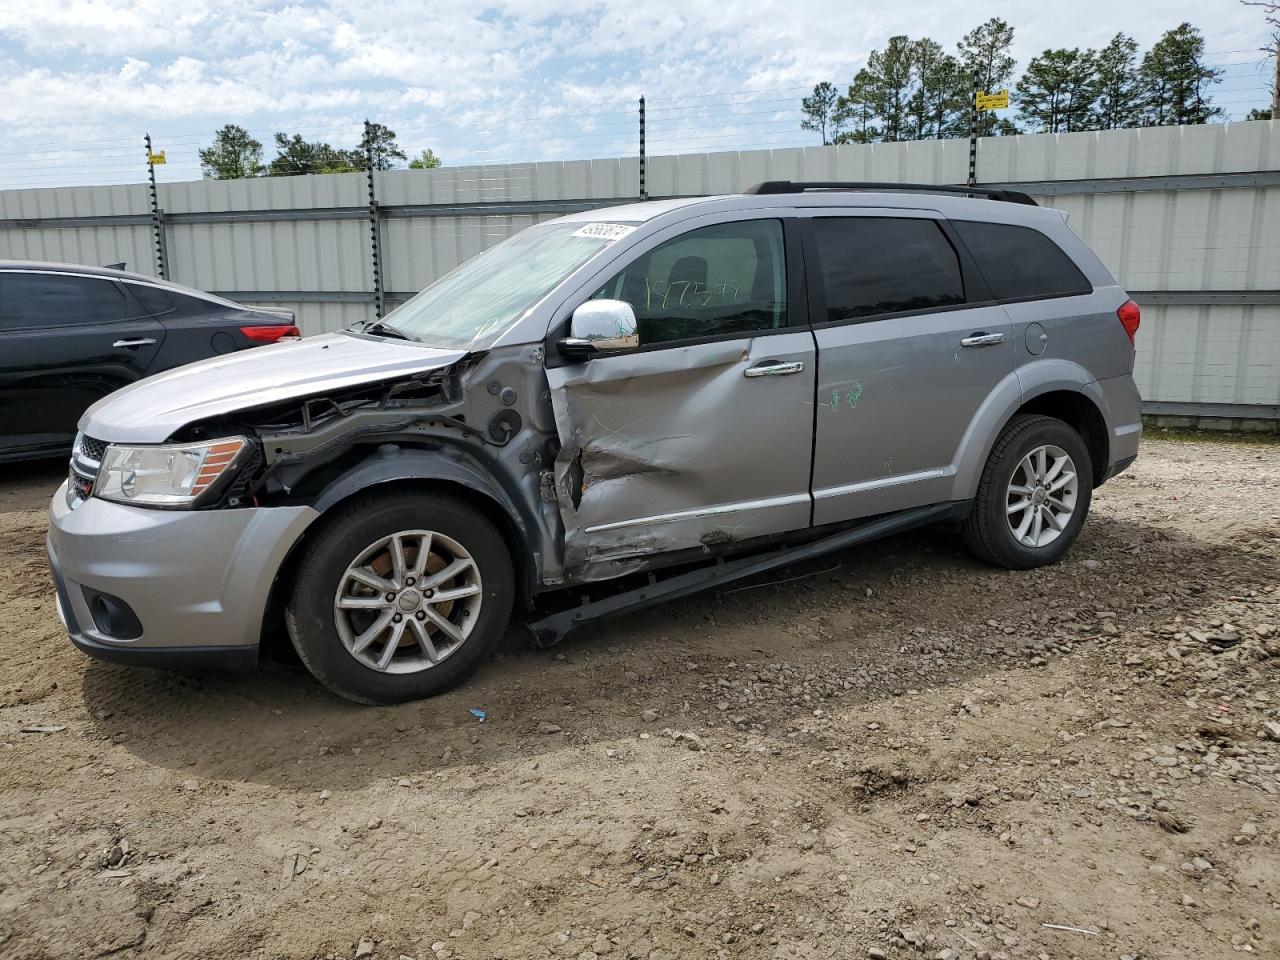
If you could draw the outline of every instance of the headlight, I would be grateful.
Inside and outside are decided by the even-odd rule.
[[[106,500],[122,503],[163,507],[190,507],[223,476],[233,469],[248,443],[244,437],[230,437],[204,443],[154,446],[109,445],[104,453],[94,488],[94,495]]]

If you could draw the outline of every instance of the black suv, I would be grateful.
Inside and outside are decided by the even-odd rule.
[[[187,363],[299,335],[291,312],[251,309],[204,292],[120,270],[51,263],[0,261],[0,461],[66,454],[74,442],[77,421],[90,405],[114,390],[152,374]]]

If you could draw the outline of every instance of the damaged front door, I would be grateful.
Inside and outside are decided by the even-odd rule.
[[[764,218],[718,223],[681,234],[646,250],[596,291],[592,297],[629,301],[636,314],[641,346],[635,351],[547,369],[562,448],[556,464],[557,493],[566,533],[566,571],[571,579],[586,581],[616,576],[659,554],[691,548],[710,547],[809,526],[815,345],[808,327],[789,326],[787,267],[782,222]]]

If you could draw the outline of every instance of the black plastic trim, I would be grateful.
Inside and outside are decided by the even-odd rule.
[[[257,668],[259,648],[256,644],[239,646],[145,647],[110,646],[91,640],[82,634],[71,633],[70,638],[74,646],[86,655],[102,661],[125,665],[161,668],[211,669],[238,672],[252,672]]]
[[[821,538],[796,545],[782,544],[765,553],[756,553],[736,558],[718,558],[715,562],[660,579],[651,574],[646,585],[546,615],[526,625],[545,645],[557,642],[575,628],[600,619],[625,612],[631,612],[727,583],[930,523],[962,517],[970,507],[970,501],[956,501],[909,509],[877,517]]]
[[[762,181],[742,191],[743,195],[764,195],[797,194],[809,191],[855,191],[953,194],[1037,206],[1037,202],[1024,192],[998,188],[987,188],[951,185],[911,183],[840,181],[795,181]]]

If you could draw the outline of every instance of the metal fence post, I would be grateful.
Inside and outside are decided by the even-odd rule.
[[[642,94],[639,99],[639,196],[642,201],[647,199],[646,176],[646,113],[645,98]]]
[[[380,227],[380,213],[375,191],[373,147],[370,122],[365,119],[365,151],[368,197],[373,287],[375,317],[380,320],[384,315],[384,297],[382,277],[382,267]]]
[[[158,196],[153,159],[152,142],[148,132],[144,136],[147,160],[152,221],[154,236],[155,260],[158,274],[162,279],[169,280],[167,260],[167,246],[164,228],[163,212],[158,206]]]
[[[973,73],[973,87],[971,95],[971,116],[968,178],[967,185],[972,187],[977,185],[976,174],[977,141],[979,114],[977,107],[977,97],[980,85],[980,71],[976,68]]]

